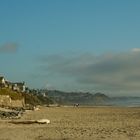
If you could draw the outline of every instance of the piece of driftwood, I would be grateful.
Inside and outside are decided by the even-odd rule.
[[[46,119],[41,119],[39,120],[25,120],[15,121],[11,121],[8,123],[19,124],[35,124],[33,123],[42,124],[49,124],[50,122],[50,120]]]

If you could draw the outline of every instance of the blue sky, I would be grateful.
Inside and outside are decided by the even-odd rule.
[[[135,63],[134,59],[138,58],[140,43],[140,17],[139,19],[140,11],[140,1],[138,0],[133,1],[131,0],[73,0],[23,0],[0,0],[0,64],[1,62],[0,74],[5,76],[8,79],[12,81],[25,81],[29,87],[36,88],[41,88],[46,87],[56,89],[72,91],[102,91],[109,94],[118,95],[139,95],[139,88],[140,80],[136,77],[139,77],[139,62]],[[125,79],[130,79],[127,77],[131,77],[132,81],[124,85]],[[133,68],[131,72],[127,70],[128,67]],[[117,75],[117,80],[114,79],[113,75]],[[107,75],[110,70],[112,75]],[[106,85],[108,80],[112,81]],[[128,73],[123,79],[122,76]],[[101,67],[105,70],[100,71]],[[110,79],[107,77],[113,77]]]

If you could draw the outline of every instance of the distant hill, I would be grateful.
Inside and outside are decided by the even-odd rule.
[[[106,95],[102,93],[97,93],[93,95],[93,99],[95,104],[108,104],[109,100],[110,102],[110,97],[109,97]]]
[[[73,104],[78,103],[82,105],[103,105],[107,103],[110,99],[109,97],[102,93],[90,94],[92,93],[86,92],[87,93],[81,92],[66,92],[55,90],[47,90],[46,93],[48,97],[53,99],[56,103],[63,104],[69,104],[69,105]]]
[[[87,92],[86,93],[82,92],[66,92],[55,90],[45,90],[42,92],[46,93],[47,96],[55,102],[64,105],[72,105],[76,103],[79,103],[81,105],[99,105],[116,106],[140,106],[140,97],[110,97],[104,94],[99,92],[94,94]]]

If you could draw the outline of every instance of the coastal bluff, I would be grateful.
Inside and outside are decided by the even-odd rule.
[[[24,98],[15,100],[11,99],[12,98],[8,95],[0,95],[0,106],[4,106],[15,107],[24,107],[25,106],[25,102]]]

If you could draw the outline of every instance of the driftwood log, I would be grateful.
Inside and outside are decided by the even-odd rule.
[[[46,119],[41,119],[39,120],[27,120],[13,121],[9,121],[9,123],[16,124],[36,124],[34,123],[41,124],[49,124],[50,122],[50,120]]]

